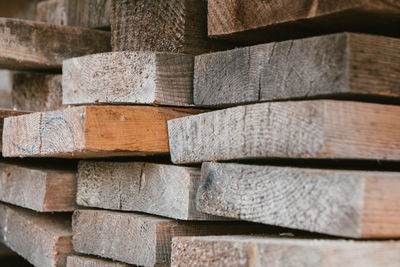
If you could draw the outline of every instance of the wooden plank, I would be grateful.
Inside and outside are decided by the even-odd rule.
[[[341,159],[400,160],[400,106],[343,101],[319,100],[315,101],[281,102],[257,104],[226,109],[169,121],[168,128],[172,162],[177,163],[189,163],[218,160],[266,158]]]
[[[186,222],[139,214],[100,210],[75,210],[72,221],[73,237],[73,247],[76,252],[87,254],[95,255],[141,266],[152,266],[160,264],[169,265],[171,253],[171,239],[175,236],[202,235],[243,234],[269,232],[272,230],[261,225],[242,222]]]
[[[400,36],[400,3],[396,0],[359,0],[349,1],[341,0],[319,1],[299,0],[294,3],[290,0],[274,0],[270,1],[258,0],[209,0],[208,5],[208,35],[212,38],[216,38],[249,44],[250,43],[263,43],[273,41],[284,40],[322,34],[347,31],[380,34],[392,36]]]
[[[37,3],[42,0],[14,0],[12,1],[0,1],[0,17],[15,18],[33,20],[35,19],[36,9]]]
[[[202,176],[205,181],[199,188],[197,195],[197,209],[205,213],[249,221],[339,236],[359,238],[393,238],[400,237],[400,196],[398,192],[400,188],[400,173],[394,172],[326,170],[232,164],[210,163],[203,163],[202,170]]]
[[[322,266],[326,267],[343,266],[351,267],[366,266],[388,266],[393,267],[397,266],[400,259],[400,241],[360,241],[338,240],[309,240],[278,238],[263,236],[208,236],[206,237],[181,237],[173,238],[172,247],[172,266],[269,266],[273,267],[284,266]]]
[[[400,97],[400,57],[398,52],[400,48],[400,39],[370,35],[349,33],[334,34],[304,39],[259,45],[227,51],[196,56],[195,61],[194,88],[194,101],[195,105],[211,106],[298,98],[351,96],[352,97],[373,96]]]
[[[48,0],[40,2],[37,6],[36,20],[52,24],[73,26],[104,29],[110,29],[110,23],[111,1],[112,0]]]
[[[13,107],[18,110],[41,111],[47,111],[60,109],[62,106],[62,89],[61,85],[62,79],[62,74],[51,74],[27,72],[15,72],[12,77],[13,81],[12,96]]]
[[[36,266],[51,267],[55,266],[60,267],[65,266],[67,256],[72,253],[71,234],[71,216],[67,214],[41,214],[31,211],[0,203],[0,218],[1,234],[0,232],[1,241],[14,251],[23,257],[32,264]]]
[[[17,111],[10,109],[5,109],[1,108],[0,111],[0,135],[2,135],[3,129],[3,127],[4,119],[11,116],[15,116],[22,115],[27,113],[29,112],[21,111]],[[0,149],[2,149],[2,142],[0,142]]]
[[[0,70],[0,109],[2,109],[6,108],[11,109],[12,107],[12,99],[11,95],[13,83],[12,85],[12,73],[14,72],[7,70]]]
[[[110,51],[110,33],[106,32],[76,27],[53,25],[37,22],[25,20],[0,18],[0,68],[15,69],[21,69],[56,70],[61,69],[63,59],[89,54]]]
[[[76,187],[76,179],[74,170],[69,170],[71,171],[34,167],[3,163],[0,162],[1,183],[0,192],[0,200],[12,204],[40,212],[67,211],[72,211],[75,209]]]
[[[207,2],[194,0],[176,0],[167,2],[162,0],[141,0],[137,1],[129,0],[127,1],[112,1],[111,24],[111,44],[113,51],[146,51],[167,52],[191,54],[198,54],[223,49],[233,46],[217,41],[211,40],[207,38]]]
[[[192,103],[193,73],[193,56],[181,54],[146,52],[135,51],[133,52],[117,52],[91,55],[82,57],[65,60],[63,64],[63,104],[102,103],[124,103],[147,104],[157,104],[177,106],[187,106]]]
[[[112,261],[103,259],[95,258],[80,256],[72,255],[74,256],[68,256],[67,258],[67,262],[66,267],[125,267],[134,266],[128,264],[117,262]]]
[[[39,112],[5,119],[3,131],[3,157],[56,157],[77,158],[123,156],[140,156],[162,154],[169,154],[167,127],[167,120],[199,113],[200,110],[138,106],[82,106],[47,112]]]
[[[199,185],[202,181],[199,168],[136,162],[110,162],[88,161],[81,161],[78,166],[77,179],[77,204],[82,206],[103,208],[107,209],[144,212],[156,215],[183,220],[222,220],[219,218],[201,213],[196,210],[196,193]]]

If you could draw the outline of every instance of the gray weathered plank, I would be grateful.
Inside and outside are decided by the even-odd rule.
[[[129,265],[124,263],[116,262],[104,259],[88,257],[74,255],[72,256],[68,256],[67,258],[67,262],[66,267],[127,267],[132,266],[134,265]]]
[[[400,106],[376,104],[345,101],[319,100],[311,101],[265,103],[236,107],[168,121],[169,140],[172,160],[175,163],[197,163],[205,161],[253,158],[291,158],[352,159],[400,160]]]

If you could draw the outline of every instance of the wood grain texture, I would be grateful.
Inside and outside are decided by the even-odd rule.
[[[271,229],[263,228],[263,226],[258,224],[247,224],[243,222],[190,222],[180,221],[145,215],[132,213],[125,213],[101,210],[77,210],[74,212],[72,225],[73,231],[73,244],[74,250],[80,253],[96,255],[106,258],[110,258],[119,261],[142,266],[166,265],[170,265],[171,247],[171,239],[176,236],[237,234],[271,232]]]
[[[380,34],[392,36],[400,36],[400,3],[396,0],[355,0],[351,1],[339,0],[330,1],[306,0],[299,0],[294,3],[290,0],[274,0],[270,1],[258,0],[209,0],[208,5],[208,33],[211,38],[217,38],[242,43],[260,43],[298,38],[308,36],[347,31]]]
[[[62,88],[61,84],[62,80],[62,75],[58,74],[49,74],[29,72],[15,72],[13,75],[12,101],[14,109],[20,110],[39,111],[48,111],[60,109],[62,106]]]
[[[76,27],[53,25],[37,22],[25,20],[0,18],[0,68],[15,69],[57,70],[61,68],[63,59],[80,56],[88,54],[110,51],[110,33],[106,32]]]
[[[3,157],[51,157],[80,158],[122,156],[138,156],[162,154],[169,154],[167,127],[167,120],[199,113],[200,110],[138,106],[79,106],[56,111],[39,112],[21,116],[6,118],[4,122],[3,135]]]
[[[111,33],[112,31],[111,43],[113,51],[139,51],[143,50],[148,51],[167,52],[191,54],[199,54],[225,48],[226,47],[232,47],[218,41],[209,40],[207,37],[207,2],[195,0],[172,0],[168,1],[158,0],[112,0],[111,25]]]
[[[400,259],[400,241],[359,241],[337,240],[313,240],[278,238],[263,236],[209,236],[207,237],[179,237],[173,238],[172,247],[172,266],[251,266],[258,267],[267,266],[276,267],[280,266],[323,267],[346,266],[350,267],[367,266],[388,266],[393,267],[397,266]]]
[[[193,80],[193,64],[194,58],[190,55],[166,53],[145,52],[137,51],[133,52],[125,51],[91,55],[71,59],[63,61],[63,104],[102,103],[123,103],[146,104],[156,104],[178,106],[188,106],[192,104]]]
[[[400,189],[400,173],[392,172],[326,170],[263,166],[212,163],[203,163],[202,170],[203,183],[199,188],[197,196],[197,209],[202,212],[215,215],[285,227],[333,235],[358,238],[393,238],[400,237],[400,197],[398,193]]]
[[[400,107],[396,106],[346,101],[318,100],[309,101],[265,103],[231,108],[169,121],[168,128],[172,162],[177,163],[198,163],[203,161],[264,158],[345,159],[400,160]]]
[[[81,256],[72,255],[74,256],[68,256],[67,258],[67,262],[66,267],[127,267],[132,266],[134,265],[129,265],[124,263],[116,262],[104,259]]]
[[[28,261],[35,266],[52,267],[61,267],[65,266],[67,256],[72,254],[71,233],[71,216],[67,214],[41,214],[31,211],[0,203],[0,222],[1,230],[0,235],[1,241],[14,251],[23,257]]]
[[[88,161],[81,161],[78,166],[77,179],[77,204],[82,206],[103,208],[107,209],[131,211],[138,211],[161,216],[183,220],[222,220],[220,218],[200,213],[196,210],[196,193],[199,185],[202,181],[199,168],[136,162],[110,162]]]
[[[74,171],[57,170],[34,167],[28,167],[4,163],[0,163],[1,182],[0,193],[0,200],[12,204],[40,212],[67,211],[72,211],[75,209],[76,187],[76,180]]]
[[[398,52],[400,48],[400,39],[370,35],[349,33],[334,34],[304,39],[259,45],[227,51],[196,56],[195,61],[194,84],[194,101],[196,105],[210,106],[227,105],[274,100],[315,97],[360,96],[377,96],[400,97],[400,57]]]
[[[29,112],[22,111],[18,111],[10,109],[6,109],[2,108],[0,110],[0,135],[2,135],[3,129],[4,119],[11,116],[15,116],[22,115],[27,113]],[[2,142],[0,142],[0,149],[2,149]]]
[[[37,6],[36,20],[52,24],[74,26],[91,28],[110,29],[111,0],[48,0],[40,2]]]
[[[13,71],[5,70],[0,70],[0,109],[2,109],[6,108],[11,109],[12,107],[12,99],[11,95],[12,89],[13,84],[11,83],[13,82],[12,75],[13,75]]]

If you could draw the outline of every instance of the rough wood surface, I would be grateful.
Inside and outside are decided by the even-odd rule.
[[[5,70],[0,70],[0,109],[2,109],[6,108],[11,109],[12,107],[12,99],[11,95],[13,83],[12,85],[13,80],[12,77],[13,71]]]
[[[48,0],[40,2],[37,6],[36,20],[52,24],[73,26],[93,28],[109,29],[110,27],[111,0]]]
[[[400,3],[396,0],[355,0],[351,1],[341,0],[330,0],[324,1],[312,0],[299,0],[294,2],[290,0],[273,0],[269,1],[259,0],[209,0],[208,5],[208,33],[210,37],[245,43],[257,43],[296,38],[327,33],[350,31],[400,36]]]
[[[13,81],[12,96],[13,107],[18,110],[41,111],[48,111],[60,109],[62,106],[62,86],[61,88],[62,75],[56,74],[50,74],[27,72],[15,72],[12,77]]]
[[[199,188],[197,196],[197,210],[210,214],[278,226],[346,237],[363,238],[393,238],[400,237],[400,196],[398,192],[400,188],[400,173],[396,172],[352,171],[307,169],[295,168],[213,163],[203,163],[202,170],[203,183]]]
[[[194,104],[207,106],[222,105],[297,98],[337,96],[379,96],[400,97],[400,91],[400,39],[370,35],[349,33],[339,33],[330,35],[254,46],[196,56],[195,60],[194,89]]]
[[[251,266],[258,267],[267,266],[276,267],[280,266],[325,267],[347,266],[348,267],[371,266],[387,266],[393,267],[398,266],[400,259],[400,241],[359,241],[337,240],[313,240],[278,238],[263,236],[209,236],[207,237],[181,237],[173,238],[172,245],[172,253],[171,266]]]
[[[65,60],[63,64],[63,104],[102,103],[124,103],[147,104],[157,104],[179,106],[187,106],[192,103],[193,73],[193,56],[189,55],[166,53],[143,52],[139,51],[131,52],[116,52],[92,55]]]
[[[66,263],[66,257],[72,253],[71,234],[71,216],[67,214],[41,214],[31,211],[0,203],[0,235],[1,241],[14,251],[36,266],[51,267],[63,267]]]
[[[6,118],[4,122],[3,135],[3,157],[51,157],[80,158],[122,156],[139,156],[161,154],[169,154],[167,127],[167,120],[199,113],[200,110],[138,106],[83,106],[68,108],[62,110],[46,112],[40,112],[19,116]]]
[[[0,18],[0,68],[15,69],[49,69],[54,70],[61,69],[63,59],[80,56],[88,54],[110,51],[110,33],[102,31],[74,27],[53,25],[37,22],[25,20]]]
[[[310,101],[266,103],[243,106],[226,109],[169,121],[168,128],[172,162],[177,163],[199,163],[204,161],[259,158],[350,159],[400,160],[400,106],[343,101],[319,100]]]
[[[0,136],[2,136],[3,128],[4,119],[11,116],[16,116],[25,114],[28,112],[22,111],[17,111],[10,109],[0,109]],[[2,149],[2,142],[0,142],[0,149]]]
[[[75,207],[76,189],[76,180],[74,170],[68,171],[34,167],[28,167],[4,163],[0,163],[1,186],[0,189],[0,200],[12,204],[40,212],[67,211],[73,211]]]
[[[146,163],[134,162],[110,162],[88,161],[81,161],[78,166],[77,179],[77,204],[82,206],[103,208],[107,209],[131,211],[139,211],[166,217],[184,220],[214,220],[219,219],[209,215],[200,213],[196,209],[196,193],[199,185],[202,181],[199,168],[183,167],[170,165]]]
[[[191,54],[199,54],[225,48],[226,47],[232,47],[217,41],[210,40],[207,36],[207,2],[195,0],[172,0],[168,1],[160,0],[125,0],[121,1],[112,1],[111,24],[111,33],[112,31],[111,43],[113,51],[138,51],[143,50],[147,51],[168,52]]]
[[[66,267],[127,267],[132,266],[134,265],[129,265],[124,263],[116,262],[108,260],[103,259],[95,258],[81,256],[77,256],[73,255],[75,256],[68,256],[67,258],[67,262]]]
[[[73,244],[74,250],[80,253],[96,255],[132,264],[143,266],[151,266],[170,263],[171,239],[176,236],[203,235],[242,234],[268,232],[268,230],[261,225],[257,224],[247,224],[243,222],[190,222],[180,221],[132,213],[125,213],[101,210],[78,210],[74,212],[72,225],[73,231]]]

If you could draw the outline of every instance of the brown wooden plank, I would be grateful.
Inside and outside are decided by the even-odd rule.
[[[54,70],[61,69],[63,59],[89,54],[110,51],[110,33],[101,31],[76,27],[53,25],[37,22],[25,20],[0,18],[0,68],[15,69],[49,69]]]
[[[259,45],[222,52],[200,55],[195,57],[194,90],[194,104],[206,106],[231,105],[241,103],[288,99],[318,97],[351,97],[355,99],[367,96],[372,97],[400,97],[400,91],[400,39],[372,35],[349,33],[334,34],[304,39]]]
[[[217,50],[233,46],[216,41],[211,40],[207,38],[207,2],[195,0],[175,0],[171,1],[157,0],[129,0],[125,1],[112,1],[111,24],[112,39],[111,43],[113,51],[138,51],[143,50],[147,51],[168,52],[191,54],[199,54]]]
[[[199,163],[204,161],[263,158],[348,159],[359,160],[363,159],[376,160],[400,160],[400,106],[344,101],[318,100],[312,101],[282,102],[257,104],[226,109],[169,121],[168,126],[172,162],[177,163]]]
[[[13,81],[12,96],[13,107],[18,110],[41,111],[48,111],[60,109],[62,106],[62,89],[61,85],[62,79],[62,75],[58,74],[51,74],[27,72],[14,72],[12,78]]]
[[[188,106],[192,104],[193,72],[193,56],[183,54],[161,53],[139,51],[127,52],[117,52],[98,54],[80,57],[63,61],[63,104],[103,103],[125,103],[167,105],[174,106]]]
[[[65,266],[67,255],[72,254],[71,233],[71,216],[67,214],[41,214],[31,211],[0,203],[0,218],[1,234],[0,232],[1,241],[14,251],[36,266],[51,267],[61,267]]]
[[[352,1],[340,0],[313,1],[307,0],[292,1],[288,0],[274,0],[270,1],[258,0],[209,0],[208,5],[208,33],[211,38],[217,38],[249,44],[292,39],[322,34],[347,31],[380,34],[400,37],[400,3],[396,0],[356,0]]]
[[[110,27],[111,0],[48,0],[38,3],[37,7],[36,20],[52,24],[63,25],[92,28],[109,29]]]
[[[125,213],[101,210],[78,210],[74,212],[72,225],[73,231],[73,246],[75,251],[86,254],[90,254],[113,259],[119,261],[142,266],[152,266],[162,264],[169,265],[171,254],[171,239],[176,236],[201,235],[212,235],[256,233],[276,231],[270,228],[266,228],[262,225],[242,222],[194,222],[178,221],[164,218],[132,213]]]
[[[334,240],[310,240],[278,238],[263,236],[208,236],[206,237],[179,237],[173,238],[172,247],[172,266],[258,266],[256,267],[267,266],[275,267],[282,266],[322,266],[326,267],[343,266],[353,267],[364,266],[388,266],[393,267],[397,266],[400,259],[400,241],[362,241]]]
[[[67,258],[67,262],[66,267],[126,267],[133,266],[135,265],[131,265],[114,261],[103,259],[90,257],[73,255],[74,256],[68,256]]]
[[[169,151],[167,129],[167,120],[199,113],[200,110],[138,106],[83,106],[68,108],[62,110],[47,112],[39,112],[5,119],[3,133],[3,157],[58,157],[77,158],[123,156],[139,156],[161,154],[168,155]]]
[[[27,113],[29,112],[21,111],[17,111],[10,109],[2,109],[4,108],[0,109],[0,136],[1,134],[2,136],[3,128],[4,119],[11,116],[15,116],[22,115]],[[2,142],[0,142],[0,147],[2,150]]]
[[[77,179],[77,196],[76,200],[78,205],[89,207],[95,207],[115,210],[134,211],[144,212],[156,215],[183,220],[222,220],[224,219],[200,213],[196,209],[196,193],[199,185],[202,181],[199,168],[175,166],[171,165],[136,162],[110,162],[88,161],[81,161],[78,166]]]
[[[36,167],[27,166],[3,163],[0,162],[1,183],[0,192],[0,200],[12,204],[40,212],[67,211],[72,211],[75,209],[76,187],[76,179],[74,170],[70,171]]]
[[[400,196],[398,192],[400,188],[400,172],[352,171],[314,169],[213,163],[203,163],[202,170],[203,182],[197,193],[197,209],[205,213],[237,219],[333,235],[357,238],[400,238]]]

